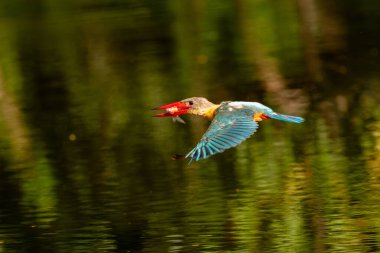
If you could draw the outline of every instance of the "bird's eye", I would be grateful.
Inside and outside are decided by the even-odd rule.
[[[188,101],[189,105],[193,105],[193,101],[189,101],[189,103]]]

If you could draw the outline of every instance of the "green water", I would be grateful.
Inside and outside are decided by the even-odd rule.
[[[380,16],[380,7],[377,1],[324,1],[320,0],[270,1],[255,0],[209,1],[59,0],[2,0],[0,4],[0,252],[318,252],[380,252]],[[171,161],[172,154],[185,154],[195,146],[208,124],[205,119],[183,116],[187,124],[173,124],[169,118],[153,118],[151,108],[192,96],[203,96],[216,103],[225,100],[262,102],[279,112],[305,117],[306,121],[301,125],[269,120],[261,123],[257,133],[237,148],[190,165],[185,161]]]

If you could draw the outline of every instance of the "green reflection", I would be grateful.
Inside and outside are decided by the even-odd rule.
[[[321,1],[204,1],[65,1],[47,0],[32,4],[22,1],[0,3],[0,216],[0,252],[296,252],[376,252],[380,246],[379,187],[380,118],[379,99],[379,47],[378,8],[374,1],[325,3]],[[201,119],[186,117],[187,125],[173,124],[170,119],[151,118],[150,108],[195,95],[207,97],[216,102],[223,100],[257,100],[285,113],[302,115],[307,121],[299,126],[273,121],[263,121],[257,134],[236,148],[190,166],[184,161],[173,161],[169,158],[176,153],[185,154],[199,139],[209,124]]]

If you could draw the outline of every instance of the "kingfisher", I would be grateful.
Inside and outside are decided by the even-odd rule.
[[[154,108],[154,110],[166,110],[166,112],[154,115],[154,117],[164,117],[169,116],[173,117],[173,121],[185,122],[178,116],[184,114],[189,114],[198,115],[207,118],[211,123],[199,142],[185,157],[190,159],[190,162],[204,159],[234,147],[238,145],[256,132],[259,126],[259,122],[268,119],[274,119],[294,123],[301,123],[305,120],[301,117],[276,113],[270,108],[258,102],[230,101],[221,102],[220,104],[215,104],[202,97],[192,97],[176,102]]]

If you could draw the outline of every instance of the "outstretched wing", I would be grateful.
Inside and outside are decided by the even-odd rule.
[[[195,148],[190,151],[186,156],[186,158],[190,157],[190,162],[194,160],[204,159],[230,148],[235,147],[255,133],[255,132],[258,127],[258,123],[254,121],[251,117],[244,113],[239,111],[219,110],[217,114],[211,123],[208,129],[202,137],[200,141]]]

